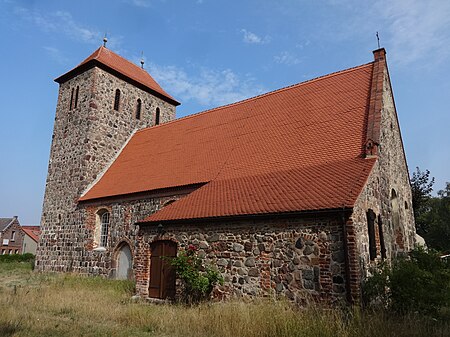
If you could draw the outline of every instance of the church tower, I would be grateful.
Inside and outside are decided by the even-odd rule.
[[[41,223],[42,232],[36,259],[37,270],[72,271],[74,255],[82,254],[86,238],[82,212],[77,212],[78,200],[82,194],[102,173],[120,151],[135,130],[160,124],[174,119],[176,107],[179,103],[162,89],[159,85],[144,69],[134,64],[102,46],[76,67],[54,80],[60,84],[56,111]]]

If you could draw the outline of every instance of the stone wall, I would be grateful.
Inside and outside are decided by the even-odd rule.
[[[325,217],[319,218],[307,218],[235,221],[227,221],[212,223],[189,224],[183,226],[165,225],[163,235],[158,235],[155,226],[141,225],[138,234],[134,266],[137,292],[140,296],[148,297],[150,271],[151,243],[157,240],[171,240],[176,242],[180,251],[192,244],[198,247],[200,256],[205,257],[207,263],[218,268],[225,280],[224,285],[217,288],[214,293],[217,298],[264,296],[282,296],[299,303],[311,300],[319,300],[330,303],[345,300],[346,293],[345,260],[343,245],[342,227],[339,216]]]
[[[175,118],[175,106],[168,103],[116,77],[101,69],[94,67],[60,85],[52,141],[41,223],[42,230],[37,255],[37,270],[71,271],[72,255],[78,256],[86,238],[86,229],[84,224],[85,214],[77,210],[77,200],[81,195],[99,176],[118,153],[135,130],[154,125],[156,107],[161,110],[160,122],[166,122]],[[70,109],[71,91],[79,87],[77,108]],[[116,88],[122,92],[119,111],[113,109]],[[142,100],[141,118],[136,120],[136,107],[138,98]]]
[[[378,158],[367,183],[356,203],[352,217],[355,233],[357,249],[356,256],[359,261],[361,273],[358,278],[360,283],[369,273],[369,268],[381,260],[381,241],[384,239],[387,259],[391,259],[400,253],[408,251],[414,247],[415,237],[415,226],[412,207],[412,201],[408,170],[404,153],[398,121],[388,74],[385,69],[383,88],[380,129],[380,145],[378,149]],[[368,226],[366,213],[371,208],[377,216],[375,224],[377,255],[376,260],[370,261]],[[378,224],[380,220],[384,237],[380,238]],[[398,198],[393,198],[393,189]],[[397,212],[395,209],[397,203]]]

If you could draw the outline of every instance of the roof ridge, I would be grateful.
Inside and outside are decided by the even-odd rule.
[[[258,99],[274,94],[307,84],[311,83],[338,75],[357,70],[357,69],[362,68],[374,63],[373,61],[367,63],[356,66],[342,70],[333,72],[325,75],[320,76],[304,81],[293,84],[261,94],[244,99],[239,101],[227,104],[217,107],[205,110],[185,116],[176,119],[156,126],[152,126],[141,129],[136,132],[136,134],[156,127],[160,127],[170,125],[188,119],[193,118],[209,113],[233,106],[241,104]]]

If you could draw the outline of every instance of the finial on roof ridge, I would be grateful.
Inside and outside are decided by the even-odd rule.
[[[105,33],[103,40],[103,47],[106,47],[106,43],[108,42],[107,35],[107,33]]]
[[[144,54],[142,50],[141,53],[141,57],[140,61],[141,65],[141,68],[144,69],[144,62],[145,64],[144,58]]]

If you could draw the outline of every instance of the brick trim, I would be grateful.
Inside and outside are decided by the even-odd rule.
[[[369,103],[366,133],[365,150],[365,157],[378,156],[378,147],[380,143],[380,135],[381,113],[383,104],[382,100],[383,96],[383,84],[385,79],[386,67],[386,53],[384,48],[373,51],[374,57]]]

